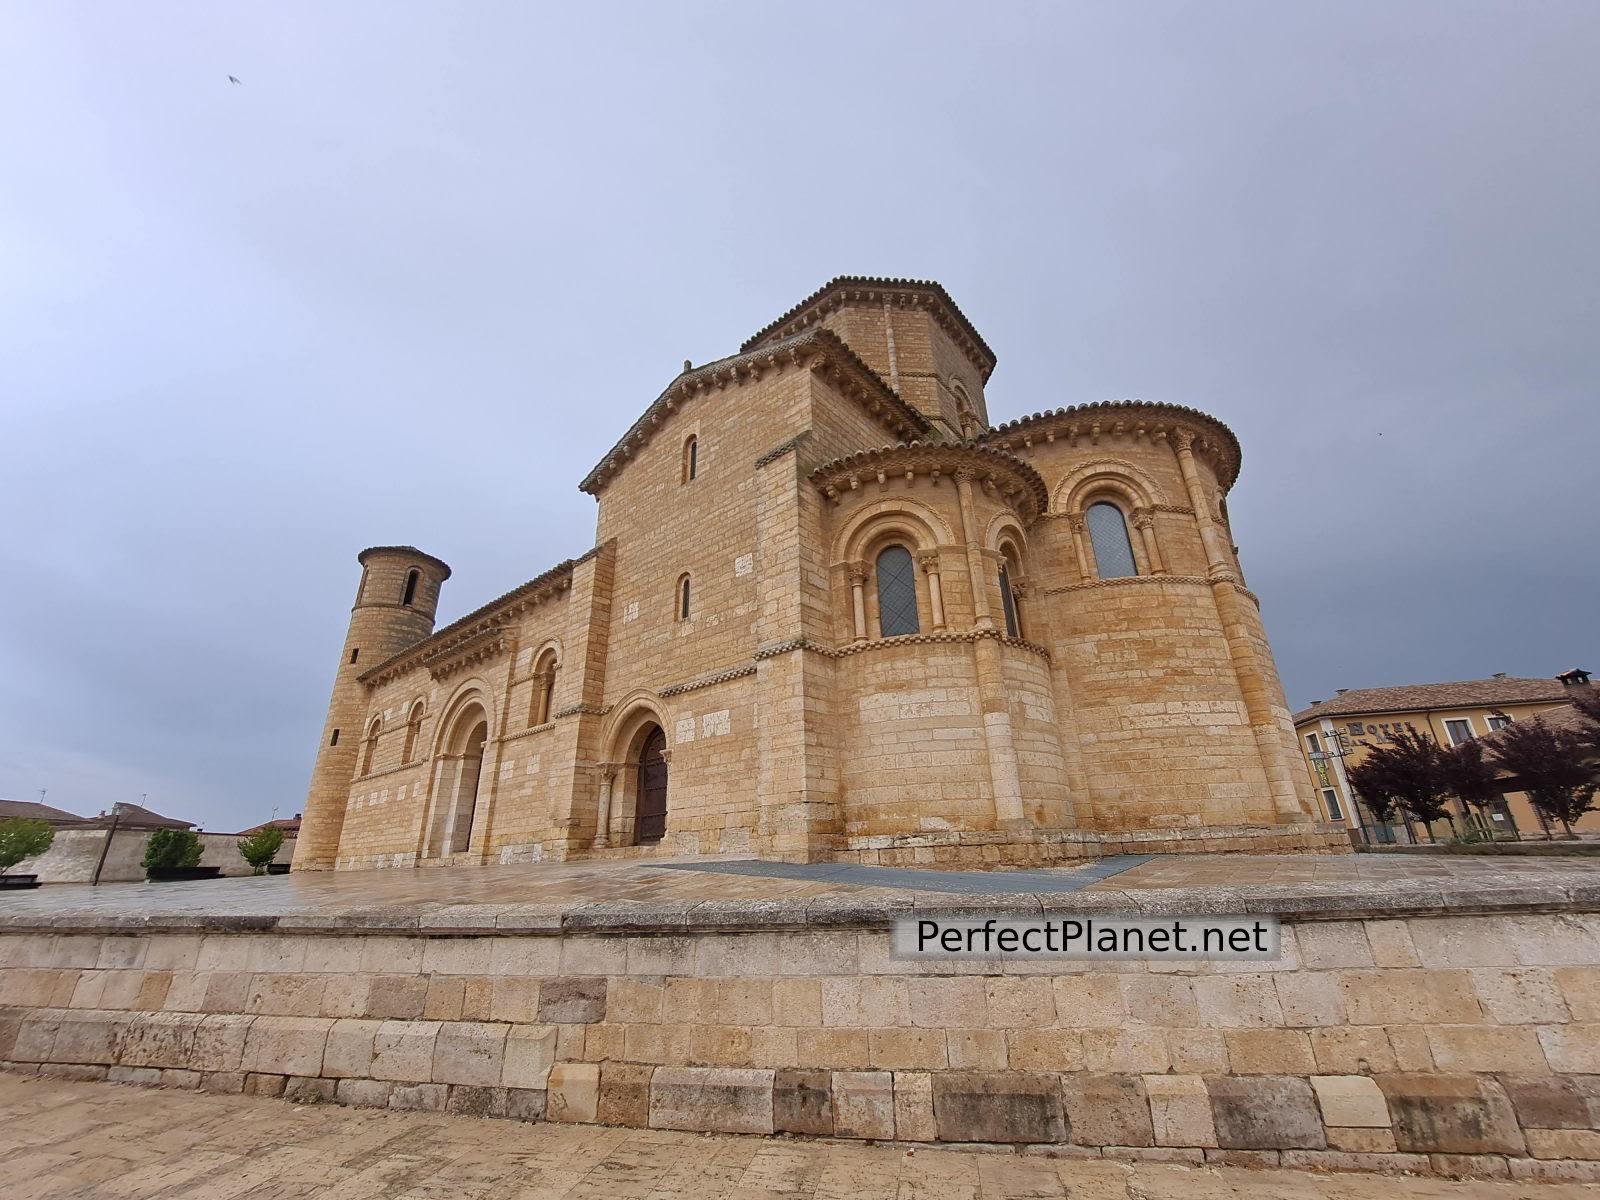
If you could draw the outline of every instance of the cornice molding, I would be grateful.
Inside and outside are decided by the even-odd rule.
[[[1212,582],[1208,577],[1161,574],[1152,574],[1101,579],[1083,583],[1063,585],[1040,589],[1041,595],[1054,595],[1103,588],[1172,583],[1210,587]]]
[[[926,311],[957,344],[987,382],[996,364],[996,355],[941,285],[933,281],[875,277],[841,276],[830,281],[744,342],[740,350],[750,350],[774,339],[787,337],[814,325],[835,310],[853,304],[880,306],[887,302],[897,307]]]
[[[1097,402],[1036,413],[994,426],[976,440],[1020,453],[1064,438],[1072,448],[1084,441],[1097,447],[1102,439],[1124,436],[1155,441],[1168,440],[1175,445],[1184,437],[1192,438],[1192,447],[1211,458],[1224,492],[1237,480],[1242,453],[1237,438],[1224,422],[1194,408],[1160,402],[1129,400]]]
[[[683,694],[721,683],[756,674],[757,668],[754,663],[749,663],[694,680],[662,688],[657,693],[660,697],[665,698]]]
[[[977,442],[914,442],[855,453],[815,468],[808,477],[829,499],[836,502],[870,482],[885,487],[891,479],[913,481],[918,474],[934,480],[965,475],[988,490],[996,490],[1027,524],[1049,509],[1049,493],[1043,479],[1035,469],[1009,452]]]
[[[578,485],[580,490],[596,496],[624,465],[643,449],[679,406],[709,393],[756,382],[769,374],[804,368],[826,379],[837,391],[866,410],[877,422],[898,437],[917,437],[931,430],[928,421],[906,403],[833,332],[818,328],[804,331],[797,336],[686,371],[679,375]]]

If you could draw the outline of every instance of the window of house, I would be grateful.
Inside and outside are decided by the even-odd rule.
[[[1492,714],[1487,717],[1488,728],[1492,731],[1504,728],[1513,723],[1513,719],[1507,715],[1503,714]]]
[[[1321,791],[1324,802],[1330,821],[1343,821],[1343,816],[1336,789],[1326,788]]]
[[[402,604],[408,607],[412,606],[415,598],[420,577],[419,571],[412,569],[407,575],[403,595]]]
[[[1138,572],[1126,521],[1122,512],[1116,505],[1106,502],[1099,502],[1089,506],[1085,515],[1099,577],[1103,579],[1136,576]]]
[[[887,548],[878,555],[876,566],[880,636],[887,637],[918,633],[920,629],[917,606],[914,562],[910,553],[904,546],[896,545]]]
[[[1319,738],[1316,733],[1311,733],[1306,735],[1306,742],[1310,753],[1314,756],[1321,754],[1321,746]]]
[[[691,611],[691,579],[686,573],[679,580],[677,591],[678,620],[689,620]]]
[[[685,442],[683,452],[682,482],[686,483],[694,480],[697,475],[697,463],[698,453],[696,436],[691,436]]]
[[[1449,719],[1444,722],[1447,734],[1452,745],[1459,745],[1473,738],[1473,734],[1470,719]]]

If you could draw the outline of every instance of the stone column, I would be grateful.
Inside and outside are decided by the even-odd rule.
[[[1263,633],[1251,628],[1234,563],[1213,519],[1192,451],[1194,433],[1186,429],[1177,431],[1173,444],[1183,481],[1198,524],[1207,557],[1212,592],[1238,684],[1266,776],[1275,813],[1281,823],[1310,821],[1309,792],[1303,802],[1297,782],[1298,751],[1291,752],[1295,737],[1274,668],[1262,658],[1269,655]]]
[[[988,574],[984,562],[972,489],[973,471],[963,468],[956,472],[961,521],[975,616],[975,628],[991,630],[996,628],[989,600]]]
[[[864,592],[866,580],[868,576],[868,566],[863,562],[851,563],[848,568],[851,583],[854,627],[854,640],[858,642],[868,640]]]
[[[939,555],[937,550],[930,550],[919,553],[919,561],[927,577],[932,614],[933,630],[943,630],[946,624],[940,576]]]
[[[610,821],[614,780],[617,773],[616,765],[608,763],[600,767],[600,789],[598,803],[596,826],[596,833],[593,843],[594,848],[607,848],[610,843]]]
[[[1013,607],[1016,614],[1016,620],[1018,631],[1018,636],[1026,638],[1029,634],[1024,620],[1023,601],[1029,589],[1025,579],[1010,580]]]
[[[1087,545],[1086,516],[1081,512],[1074,512],[1067,516],[1072,533],[1072,539],[1083,583],[1095,582],[1098,576]]]
[[[995,636],[979,636],[973,645],[984,737],[994,801],[994,821],[997,828],[1018,828],[1024,821],[1018,763],[1003,672],[1002,645]],[[992,635],[996,630],[988,595],[988,573],[984,565],[972,488],[973,473],[965,468],[956,473],[962,528],[973,592],[976,630]]]
[[[1139,532],[1151,574],[1164,574],[1165,570],[1157,545],[1154,528],[1154,517],[1151,509],[1142,507],[1133,509],[1132,516],[1134,526]]]

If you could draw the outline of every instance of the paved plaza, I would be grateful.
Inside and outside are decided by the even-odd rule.
[[[1376,1200],[1533,1197],[1556,1200],[1597,1194],[1592,1186],[1436,1179],[1062,1159],[1020,1154],[841,1144],[824,1140],[756,1138],[500,1121],[470,1117],[295,1105],[282,1100],[212,1095],[0,1074],[0,1189],[8,1200],[298,1200],[308,1198],[423,1200],[803,1200],[997,1200],[1003,1198],[1098,1200],[1289,1200],[1318,1197]]]
[[[1459,908],[1561,901],[1600,887],[1600,859],[1576,856],[1502,857],[1399,855],[1224,855],[1109,856],[1074,867],[1024,871],[923,871],[842,864],[763,864],[747,860],[631,861],[307,873],[166,884],[58,885],[0,896],[0,926],[93,924],[181,925],[260,921],[292,925],[345,924],[396,928],[533,928],[584,912],[598,923],[629,908],[694,924],[697,906],[711,919],[743,906],[797,924],[825,922],[829,913],[902,912],[921,897],[959,896],[1057,909],[1133,910],[1266,911],[1309,906]]]

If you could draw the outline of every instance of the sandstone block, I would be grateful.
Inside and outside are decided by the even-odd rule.
[[[1476,1023],[1482,1020],[1470,973],[1464,970],[1427,970],[1389,969],[1377,971],[1349,971],[1341,973],[1341,985],[1345,993],[1348,1020],[1354,1025],[1394,1025],[1428,1023]]]
[[[1600,1074],[1600,1023],[1574,1023],[1569,1025],[1540,1027],[1537,1033],[1550,1069],[1565,1073]]]
[[[1178,1073],[1206,1075],[1227,1073],[1229,1067],[1227,1046],[1223,1032],[1209,1029],[1188,1029],[1172,1033],[1167,1040],[1172,1069]]]
[[[465,1022],[445,1022],[440,1025],[435,1042],[431,1077],[433,1082],[490,1087],[501,1084],[508,1025],[500,1024]]]
[[[1491,1021],[1503,1025],[1538,1024],[1565,1024],[1570,1017],[1552,971],[1544,968],[1478,968],[1471,972],[1474,988],[1485,1013]]]
[[[1316,1070],[1309,1037],[1304,1031],[1281,1029],[1240,1029],[1225,1031],[1231,1069],[1235,1074],[1308,1075]]]
[[[373,1078],[413,1083],[428,1082],[431,1078],[434,1050],[441,1023],[424,1021],[383,1021],[374,1036],[371,1072]]]
[[[1076,1071],[1086,1068],[1082,1034],[1075,1030],[1047,1028],[1010,1030],[1006,1035],[1007,1045],[1005,1053],[999,1056],[999,1066],[1008,1065],[1017,1070]],[[964,1065],[955,1063],[953,1049],[951,1066]]]
[[[1525,1146],[1512,1104],[1498,1082],[1473,1075],[1425,1073],[1395,1073],[1375,1077],[1387,1100],[1398,1147],[1401,1151],[1470,1154],[1496,1153],[1521,1154]]]
[[[641,1128],[649,1128],[650,1092],[650,1079],[655,1068],[649,1065],[609,1062],[601,1065],[597,1113],[597,1120],[602,1124]]]
[[[1062,1076],[1062,1093],[1067,1124],[1073,1142],[1083,1145],[1138,1147],[1153,1145],[1152,1119],[1141,1076],[1123,1073],[1111,1074],[1080,1072]]]
[[[1559,1159],[1600,1160],[1600,1131],[1571,1129],[1526,1129],[1525,1134],[1528,1152],[1536,1159]]]
[[[822,1024],[821,1007],[821,984],[818,980],[788,979],[773,980],[773,1019],[776,1024],[784,1026],[816,1026]]]
[[[246,1072],[314,1076],[320,1075],[326,1041],[333,1021],[325,1018],[281,1016],[259,1016],[252,1021],[246,1037],[241,1066]]]
[[[323,1074],[331,1078],[365,1078],[370,1075],[374,1051],[375,1038],[382,1025],[380,1021],[346,1018],[335,1020],[330,1030],[324,1053]]]
[[[1592,1108],[1582,1089],[1569,1077],[1546,1075],[1503,1075],[1500,1080],[1524,1129],[1586,1129],[1594,1127],[1599,1113]]]
[[[1390,1115],[1382,1091],[1370,1077],[1352,1075],[1324,1076],[1311,1077],[1325,1124],[1329,1126],[1380,1128],[1386,1130],[1390,1127]]]
[[[246,1043],[254,1018],[235,1014],[209,1014],[200,1019],[191,1045],[188,1065],[194,1069],[207,1072],[233,1072],[241,1069]]]
[[[1127,1016],[1120,976],[1112,973],[1094,973],[1056,977],[1052,980],[1057,1020],[1064,1027],[1087,1028],[1114,1028],[1123,1024]]]
[[[1144,1026],[1131,1026],[1116,1030],[1091,1029],[1082,1032],[1084,1064],[1089,1071],[1104,1073],[1158,1073],[1166,1070],[1170,1064],[1167,1030]],[[1174,1039],[1183,1039],[1187,1031],[1175,1031],[1169,1035]]]
[[[1148,1103],[1154,1143],[1159,1146],[1214,1147],[1217,1143],[1215,1125],[1210,1106],[1209,1094],[1202,1079],[1196,1075],[1147,1075],[1142,1079]],[[1082,1141],[1077,1122],[1072,1120],[1074,1137]],[[1071,1118],[1070,1102],[1067,1109]]]
[[[1600,1020],[1600,966],[1569,966],[1555,968],[1553,978],[1573,1021],[1588,1022]]]
[[[1193,982],[1201,1023],[1213,1027],[1279,1027],[1284,1020],[1272,975],[1264,974],[1237,974],[1197,977]]]
[[[374,1080],[342,1079],[337,1081],[335,1097],[338,1103],[346,1105],[387,1108],[392,1087],[390,1083]]]
[[[1428,1027],[1427,1034],[1435,1066],[1442,1071],[1499,1072],[1535,1072],[1545,1065],[1543,1051],[1533,1028],[1524,1026],[1450,1025]]]
[[[1358,1074],[1397,1070],[1394,1052],[1387,1035],[1382,1028],[1334,1027],[1310,1030],[1310,1038],[1317,1071],[1326,1074]]]
[[[1295,925],[1295,936],[1302,964],[1306,967],[1316,969],[1369,967],[1375,965],[1364,922],[1357,921],[1313,921]]]
[[[547,1086],[548,1075],[555,1061],[557,1035],[555,1027],[543,1025],[512,1025],[508,1029],[505,1041],[501,1084],[509,1088],[530,1090],[543,1089]]]
[[[128,1017],[119,1047],[119,1063],[126,1066],[155,1068],[187,1065],[191,1060],[195,1037],[202,1017],[196,1014],[162,1012]],[[19,1036],[17,1057],[22,1058],[23,1037],[29,1032],[27,1024]],[[50,1022],[52,1038],[56,1023]]]
[[[426,1004],[428,981],[425,977],[412,975],[375,975],[368,978],[365,1005],[361,1015],[370,1018],[396,1020],[415,1020],[421,1018]]]
[[[932,1076],[925,1072],[902,1072],[894,1073],[895,1138],[902,1141],[932,1142],[937,1140],[937,1127],[933,1107]]]
[[[289,1077],[284,1086],[283,1093],[284,1098],[292,1102],[300,1104],[333,1103],[336,1097],[337,1080],[325,1078],[311,1078],[300,1076]]]
[[[502,1117],[507,1115],[507,1104],[508,1090],[500,1087],[455,1084],[449,1086],[446,1103],[446,1111],[454,1114],[481,1117]]]
[[[832,1087],[834,1136],[884,1140],[894,1139],[894,1120],[893,1075],[888,1071],[833,1072]]]
[[[1038,1143],[1066,1141],[1067,1129],[1056,1075],[1010,1072],[944,1072],[933,1076],[933,1102],[939,1140],[950,1142]]]
[[[1331,1148],[1354,1153],[1373,1154],[1390,1154],[1396,1152],[1396,1145],[1392,1131],[1387,1128],[1369,1128],[1363,1127],[1349,1128],[1330,1126],[1326,1130],[1328,1142]]]
[[[547,1084],[547,1118],[552,1121],[574,1123],[594,1122],[598,1115],[599,1085],[600,1067],[596,1064],[574,1063],[560,1063],[550,1069]]]
[[[543,981],[540,987],[539,1006],[539,1021],[548,1024],[566,1024],[599,1022],[605,1019],[607,982],[604,977],[560,977]]]
[[[763,1069],[660,1067],[653,1073],[650,1086],[650,1128],[736,1133],[772,1133],[774,1112],[773,1101],[774,1071]]]
[[[1002,1031],[994,1030],[954,1029],[947,1032],[947,1050],[950,1067],[960,1070],[1004,1070],[1008,1064],[1008,1035]],[[1081,1037],[1074,1040],[1081,1058]]]
[[[944,1069],[949,1063],[943,1030],[908,1028],[888,1028],[868,1030],[870,1064],[874,1067],[909,1069]]]
[[[1342,1025],[1345,1019],[1344,995],[1336,973],[1302,971],[1281,973],[1274,976],[1275,987],[1286,1025],[1293,1027],[1326,1027]]]
[[[1457,1179],[1504,1179],[1510,1176],[1506,1159],[1496,1155],[1460,1155],[1436,1153],[1427,1156],[1435,1173],[1446,1178]]]
[[[1416,967],[1420,963],[1407,923],[1401,920],[1366,921],[1366,934],[1372,954],[1372,962],[1379,967]]]
[[[285,1076],[279,1074],[247,1072],[244,1079],[243,1094],[267,1097],[280,1097],[283,1093],[286,1081]]]
[[[831,1085],[833,1072],[819,1069],[778,1069],[774,1076],[774,1131],[826,1136],[834,1133]]]
[[[448,1085],[429,1083],[407,1084],[397,1083],[391,1086],[388,1101],[388,1107],[395,1110],[422,1111],[445,1111],[448,1097]]]
[[[1310,1084],[1303,1078],[1279,1076],[1220,1077],[1206,1079],[1219,1146],[1232,1149],[1321,1149],[1327,1146],[1323,1125]]]

